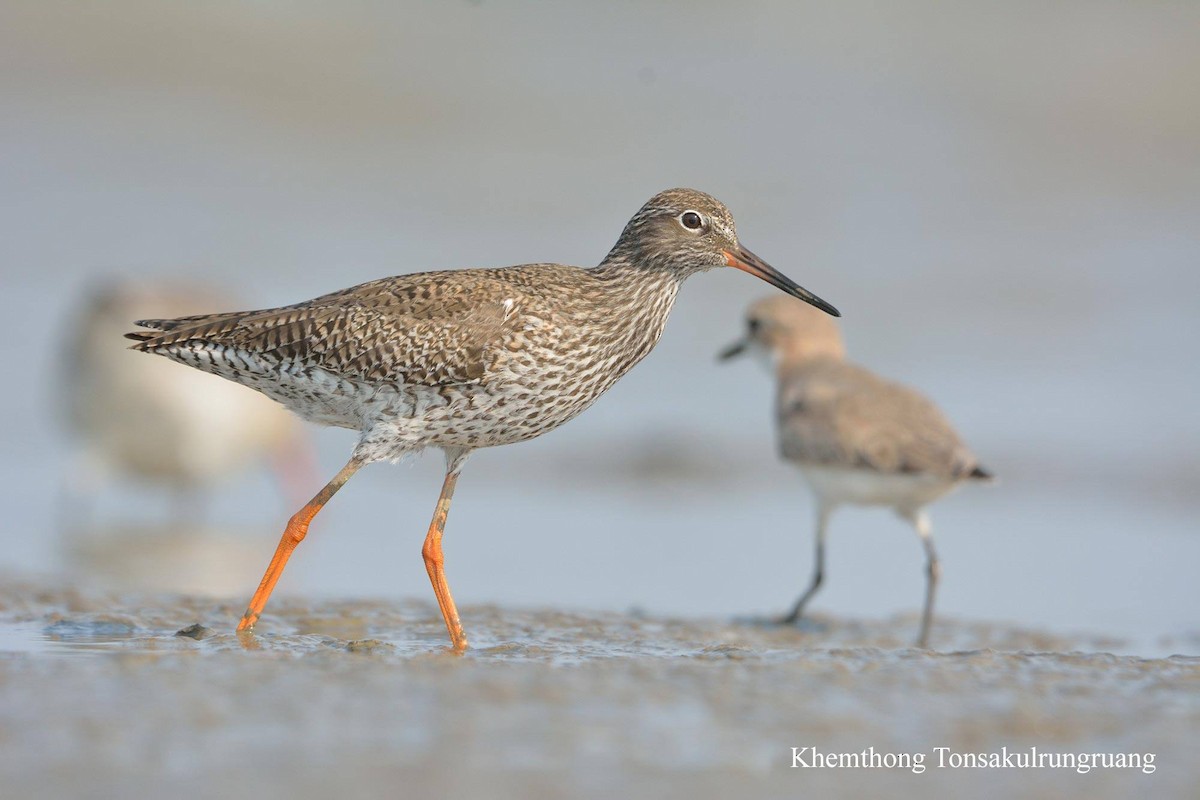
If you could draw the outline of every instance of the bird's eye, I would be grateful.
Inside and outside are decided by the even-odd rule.
[[[680,215],[679,219],[681,224],[686,228],[690,230],[699,230],[703,225],[703,218],[699,213],[689,210]]]
[[[761,321],[756,318],[752,318],[747,321],[748,330],[751,335],[756,335],[761,329]]]

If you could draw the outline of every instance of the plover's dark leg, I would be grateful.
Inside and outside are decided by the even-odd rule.
[[[825,552],[825,536],[829,517],[833,510],[832,506],[822,501],[818,501],[817,512],[814,563],[814,568],[810,585],[796,603],[789,613],[777,620],[778,624],[792,624],[799,620],[806,605],[823,583]]]
[[[927,563],[926,567],[927,577],[926,593],[920,630],[916,642],[916,647],[927,648],[928,636],[932,623],[935,592],[940,575],[940,564],[932,538],[931,524],[927,513],[923,510],[904,512],[903,516],[911,522],[919,535],[925,550]]]

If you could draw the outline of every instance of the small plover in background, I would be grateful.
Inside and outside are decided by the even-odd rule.
[[[789,297],[760,300],[747,310],[745,336],[719,354],[724,360],[750,350],[768,359],[777,377],[776,419],[781,456],[799,467],[817,498],[815,567],[809,586],[779,623],[789,624],[798,620],[823,581],[826,530],[831,512],[843,504],[890,507],[914,526],[925,548],[927,560],[927,585],[918,646],[927,644],[940,568],[925,507],[964,482],[989,480],[992,475],[981,466],[937,407],[921,394],[846,361],[843,341],[835,319]]]

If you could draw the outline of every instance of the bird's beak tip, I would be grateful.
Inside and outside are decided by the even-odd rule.
[[[841,317],[840,312],[833,306],[816,295],[800,286],[745,248],[739,245],[735,250],[722,250],[727,265],[741,270],[757,277],[793,296],[835,317]]]

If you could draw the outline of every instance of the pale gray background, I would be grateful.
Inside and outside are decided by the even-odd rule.
[[[3,362],[0,567],[9,573],[55,572],[54,497],[67,448],[51,410],[60,328],[92,276],[199,277],[230,285],[254,306],[281,305],[372,278],[411,270],[557,260],[591,266],[603,256],[632,212],[657,189],[686,184],[714,193],[734,210],[746,245],[843,310],[850,351],[860,362],[921,387],[942,405],[1002,484],[960,492],[933,509],[945,569],[941,613],[1133,637],[1136,649],[1196,650],[1200,416],[1197,412],[1200,268],[1200,5],[1193,3],[665,3],[661,4],[353,3],[3,3],[0,7],[0,345]],[[773,456],[769,378],[750,362],[718,368],[712,354],[738,333],[743,307],[768,287],[732,270],[697,277],[685,289],[658,350],[582,418],[534,443],[477,454],[463,476],[447,533],[448,572],[461,605],[485,602],[725,615],[783,610],[809,573],[811,503],[797,475]],[[280,586],[281,593],[432,597],[418,551],[440,482],[441,458],[427,456],[412,467],[373,466],[353,481],[315,525]],[[814,610],[877,617],[918,608],[922,552],[905,525],[881,512],[845,511],[833,523],[829,581]],[[289,511],[264,477],[221,489],[209,521],[250,530],[263,567]],[[104,518],[164,516],[158,497],[130,489],[105,501]],[[323,473],[333,474],[350,451],[352,434],[318,432]]]

